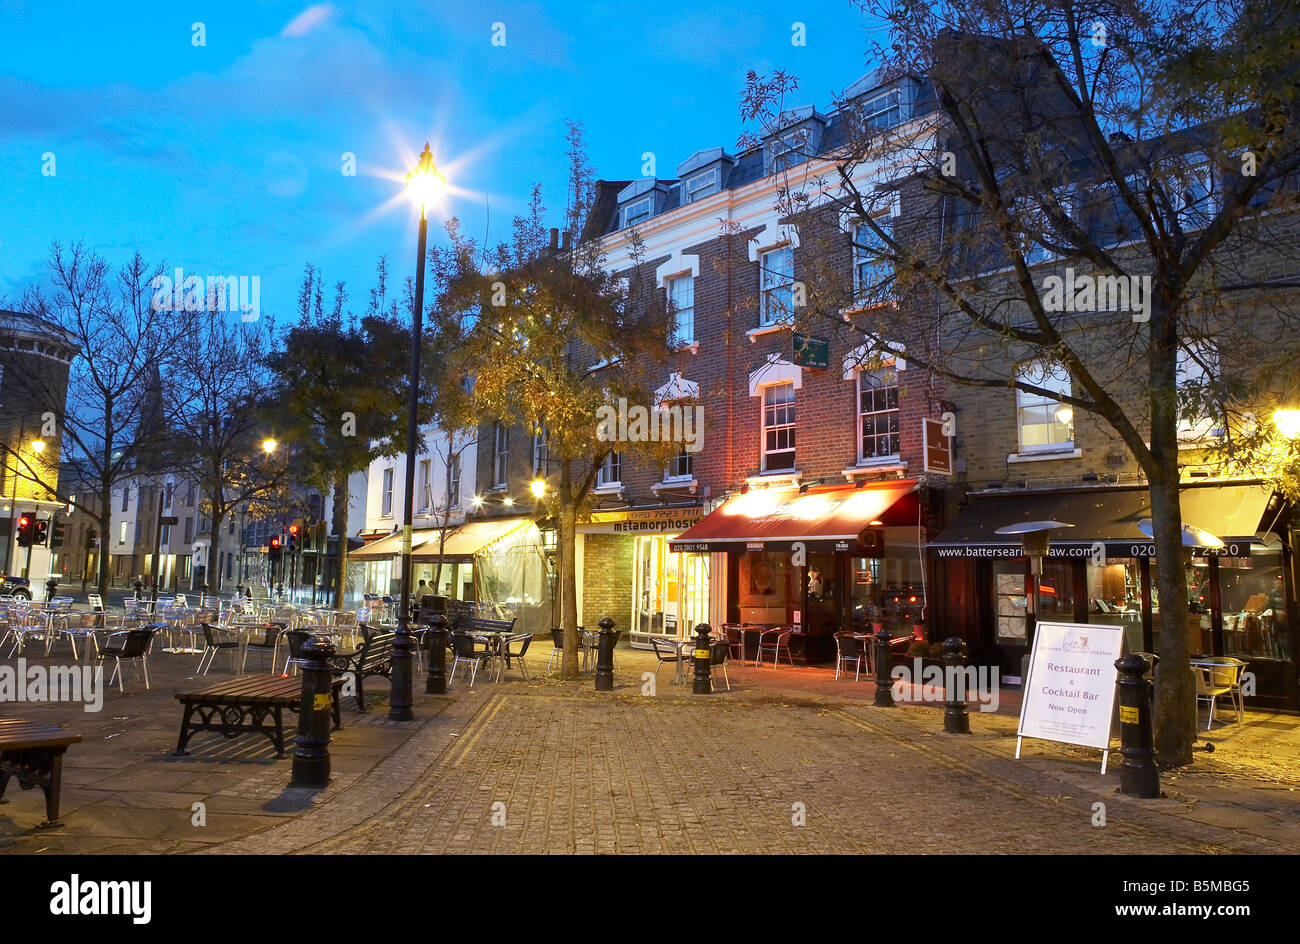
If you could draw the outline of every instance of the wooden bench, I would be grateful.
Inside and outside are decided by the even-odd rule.
[[[302,681],[301,677],[283,677],[279,675],[245,675],[197,691],[179,693],[175,696],[185,707],[175,754],[183,754],[192,735],[200,731],[216,731],[230,739],[245,733],[262,733],[270,738],[280,757],[284,756],[283,710],[287,709],[296,712],[300,710]],[[332,681],[331,704],[335,730],[341,728],[339,702],[343,679],[338,677]]]
[[[48,827],[60,826],[59,817],[62,760],[68,746],[82,741],[82,737],[60,728],[14,719],[0,719],[0,803],[7,803],[3,796],[10,778],[16,778],[21,789],[27,790],[38,785],[44,793],[46,804],[46,820],[41,826]]]
[[[363,681],[366,676],[382,676],[391,680],[391,664],[394,633],[366,635],[361,646],[355,653],[335,657],[334,662],[335,669],[341,683],[343,677],[350,674],[355,681],[357,702],[359,711],[365,712]]]

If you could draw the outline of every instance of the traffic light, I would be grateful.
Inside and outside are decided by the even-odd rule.
[[[33,543],[39,546],[46,545],[48,538],[48,522],[44,519],[37,518],[34,522],[34,530]]]
[[[67,521],[54,520],[50,538],[50,548],[56,548],[64,546],[66,538]]]
[[[313,546],[317,554],[325,555],[328,550],[327,523],[323,520],[316,523],[313,527]]]
[[[33,528],[34,516],[26,513],[24,513],[18,520],[18,545],[24,547],[30,547],[33,542]]]
[[[302,533],[302,519],[296,519],[289,525],[287,540],[287,549],[291,554],[298,551],[300,544],[300,537]]]
[[[280,558],[282,550],[281,545],[281,541],[279,536],[274,536],[270,538],[268,556],[272,562],[277,562]]]

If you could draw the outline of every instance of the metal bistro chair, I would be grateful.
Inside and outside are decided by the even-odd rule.
[[[235,664],[240,643],[237,632],[225,628],[221,626],[214,626],[208,621],[204,621],[200,624],[205,643],[205,648],[201,657],[195,674],[208,674],[217,655],[221,651],[228,651],[231,656],[231,672],[235,672]],[[207,664],[205,669],[204,663],[206,659]]]
[[[1211,665],[1192,665],[1195,674],[1196,690],[1196,698],[1198,702],[1204,701],[1209,703],[1209,711],[1206,730],[1211,730],[1214,718],[1215,707],[1218,697],[1227,695],[1236,711],[1238,724],[1243,720],[1243,700],[1240,685],[1241,674],[1246,665],[1243,661],[1233,658],[1224,657],[1215,659]]]
[[[302,650],[303,646],[314,634],[306,629],[290,629],[284,635],[288,648],[288,654],[282,675],[286,677],[291,674],[296,674],[299,666],[307,664],[308,660],[303,657]]]
[[[711,669],[710,678],[711,691],[716,688],[716,670],[721,668],[726,686],[726,690],[730,691],[729,678],[725,667],[729,657],[730,644],[726,641],[717,641],[710,644],[710,665]]]
[[[244,653],[240,668],[241,675],[245,670],[249,652],[254,651],[266,653],[270,659],[268,670],[273,672],[278,651],[280,635],[284,628],[282,624],[274,623],[268,623],[265,627],[264,636],[260,642],[248,642],[245,646]]]
[[[499,651],[497,671],[497,680],[501,681],[511,659],[517,660],[523,680],[529,679],[525,658],[526,653],[533,638],[533,634],[527,633],[507,636],[502,638],[499,643]],[[518,649],[511,648],[516,644],[520,644]]]
[[[93,612],[74,614],[76,620],[68,619],[58,633],[68,637],[75,662],[78,658],[75,640],[79,637],[86,641],[87,655],[89,657],[89,646],[93,645],[97,654],[99,650],[96,628],[100,619],[100,615]]]
[[[466,633],[455,633],[452,640],[454,655],[452,667],[447,677],[448,684],[453,680],[457,667],[462,663],[471,667],[470,688],[472,688],[480,665],[490,662],[496,655],[487,637]]]
[[[147,659],[149,649],[155,635],[160,627],[154,624],[144,627],[121,631],[111,634],[97,656],[97,662],[101,665],[107,658],[115,659],[115,667],[107,685],[111,687],[113,680],[117,679],[120,692],[124,693],[123,680],[121,669],[123,661],[137,662],[143,669],[143,674],[146,690],[150,688]]]
[[[678,665],[683,657],[679,655],[679,651],[675,645],[657,637],[651,637],[650,642],[657,661],[655,673],[656,679],[659,671],[664,663],[673,663],[675,671],[674,682],[677,678]]]
[[[551,672],[552,664],[557,655],[559,656],[563,665],[563,658],[564,640],[562,628],[551,628],[551,633],[553,644],[553,648],[548,661],[547,672]]]
[[[847,664],[851,662],[855,668],[855,681],[859,680],[863,663],[866,657],[864,651],[864,641],[852,633],[840,632],[834,635],[837,651],[835,677],[837,681],[843,668],[847,672]]]
[[[755,665],[761,665],[763,654],[769,651],[772,655],[774,668],[779,666],[779,653],[784,647],[790,666],[794,666],[793,660],[789,650],[789,639],[793,631],[791,627],[776,626],[763,631],[760,636]]]
[[[742,628],[740,624],[725,623],[722,628],[729,650],[730,658],[743,664],[744,658],[744,640]]]

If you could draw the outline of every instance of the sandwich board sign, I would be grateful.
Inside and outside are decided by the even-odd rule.
[[[1016,758],[1020,758],[1021,740],[1027,737],[1097,748],[1103,751],[1101,774],[1106,772],[1116,694],[1117,669],[1114,664],[1125,648],[1123,626],[1042,622],[1037,624],[1025,685],[1017,737]]]

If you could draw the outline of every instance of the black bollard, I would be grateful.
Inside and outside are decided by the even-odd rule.
[[[613,619],[607,616],[599,621],[597,663],[595,673],[595,691],[610,691],[614,690],[613,667],[613,650],[618,638],[613,629],[615,624]]]
[[[944,655],[943,659],[946,667],[945,694],[944,729],[946,733],[969,734],[970,730],[966,685],[964,641],[957,637],[950,637],[943,642]]]
[[[696,640],[693,655],[694,668],[693,687],[693,694],[711,694],[712,690],[711,677],[711,627],[707,624],[702,623],[695,627]]]
[[[46,591],[46,602],[50,602],[53,598],[55,590],[58,584],[58,579],[52,575],[45,581]]]
[[[428,668],[426,683],[426,694],[447,694],[445,657],[447,651],[448,633],[448,620],[443,612],[435,612],[430,618],[431,629],[425,635],[429,641]]]
[[[1120,793],[1143,798],[1156,798],[1160,797],[1159,772],[1155,760],[1151,711],[1152,682],[1146,677],[1147,663],[1142,656],[1132,653],[1120,657],[1115,663],[1119,675],[1117,679],[1121,734]],[[1157,659],[1153,657],[1153,668]]]
[[[882,628],[875,636],[875,647],[876,669],[874,706],[879,707],[895,707],[892,693],[892,654],[891,637],[886,628]]]
[[[335,654],[335,646],[327,640],[311,637],[304,642],[301,651],[305,664],[301,666],[302,682],[298,733],[296,737],[292,767],[291,787],[318,789],[326,787],[330,780],[330,759],[329,750],[331,722],[334,711],[332,692],[333,671],[330,660]]]

